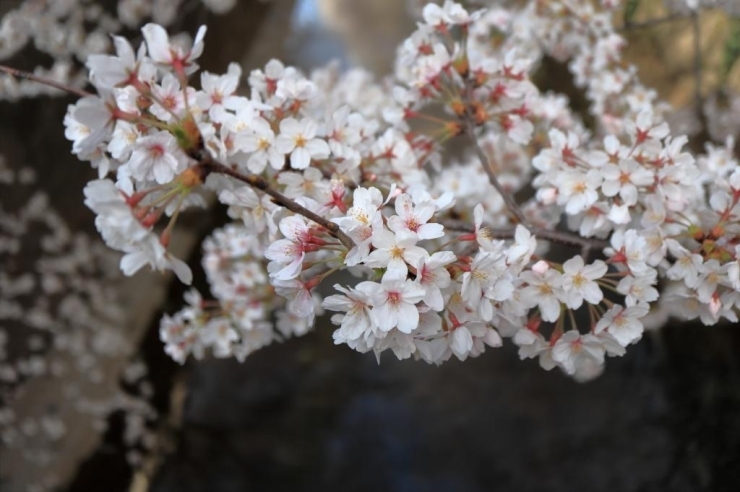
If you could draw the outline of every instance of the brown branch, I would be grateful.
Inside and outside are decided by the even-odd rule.
[[[488,176],[490,183],[499,192],[512,215],[536,237],[550,241],[571,246],[580,247],[586,261],[593,248],[605,249],[609,245],[608,241],[581,237],[572,233],[546,229],[530,224],[524,213],[511,194],[506,191],[500,183],[490,162],[485,152],[480,145],[476,133],[476,127],[474,115],[469,104],[464,116],[465,130],[473,146],[475,152]],[[500,239],[515,239],[515,228],[495,229],[488,229],[494,237]],[[465,96],[469,103],[472,99],[473,81],[468,78],[465,89]],[[470,233],[474,232],[467,228],[460,229],[450,224],[443,224],[447,229]]]
[[[466,132],[472,144],[476,154],[488,176],[490,184],[500,193],[507,207],[519,223],[529,227],[529,223],[521,209],[514,199],[512,195],[505,190],[499,181],[494,171],[488,158],[479,143],[475,131],[475,125],[473,116],[468,113],[465,117],[466,128]]]
[[[629,22],[617,30],[620,31],[630,31],[640,29],[645,29],[657,26],[662,24],[667,23],[681,19],[685,19],[687,17],[684,15],[679,13],[675,13],[663,17],[655,18],[642,22],[637,23]]]
[[[586,238],[567,232],[558,231],[532,226],[525,226],[535,237],[553,242],[581,248],[583,253],[587,253],[594,248],[601,250],[609,246],[609,242],[604,240],[590,238]],[[487,228],[493,238],[507,240],[515,238],[516,228]],[[469,234],[475,232],[469,226],[451,222],[446,221],[441,222],[446,229]]]
[[[39,83],[82,97],[92,96],[93,94],[82,89],[78,89],[63,83],[44,77],[36,75],[30,72],[24,71],[3,65],[0,65],[0,72],[4,72],[16,78],[28,80]]]
[[[294,201],[271,187],[269,183],[262,177],[254,174],[244,174],[220,163],[216,162],[211,159],[205,159],[201,163],[205,171],[227,175],[236,179],[271,196],[274,202],[297,214],[301,215],[318,224],[339,240],[344,246],[351,250],[355,245],[353,240],[342,231],[337,224],[331,222]]]

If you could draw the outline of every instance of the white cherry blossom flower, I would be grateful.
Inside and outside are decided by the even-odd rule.
[[[126,254],[121,258],[120,267],[123,273],[130,277],[143,267],[147,265],[158,271],[171,270],[175,273],[181,282],[188,285],[192,282],[192,273],[187,264],[173,256],[163,247],[158,237],[154,234],[149,233],[139,241],[130,243],[121,248]]]
[[[626,265],[632,273],[638,275],[644,273],[650,268],[646,263],[647,249],[647,245],[645,239],[634,229],[616,231],[612,236],[611,241],[611,248],[606,248],[605,253],[611,257],[611,261]]]
[[[73,152],[83,158],[93,153],[112,134],[117,117],[114,113],[117,107],[112,92],[100,90],[100,96],[89,96],[82,98],[74,105],[69,106],[67,115],[64,120],[66,128],[65,137],[74,141]]]
[[[200,330],[199,336],[201,341],[207,346],[211,347],[213,351],[213,355],[218,358],[230,357],[232,354],[232,344],[239,340],[239,335],[233,327],[231,321],[225,318],[218,317],[205,324]]]
[[[467,326],[462,325],[455,328],[451,333],[450,348],[458,359],[465,360],[473,347],[473,339],[470,331]]]
[[[179,147],[174,137],[169,132],[162,131],[138,139],[129,160],[126,164],[134,178],[141,181],[155,181],[160,184],[165,184],[171,182],[175,176],[185,170],[187,166],[188,158]]]
[[[699,300],[708,304],[717,293],[718,285],[727,283],[721,268],[721,264],[715,259],[709,259],[701,264],[699,268],[699,274],[695,285],[693,286],[696,290]]]
[[[645,109],[638,114],[636,121],[628,120],[625,123],[627,133],[631,136],[634,144],[641,144],[651,140],[655,141],[664,139],[670,132],[669,125],[665,122],[658,122],[658,120],[650,109]]]
[[[332,295],[325,298],[322,305],[325,309],[346,313],[334,315],[332,319],[332,323],[340,325],[334,336],[335,342],[339,343],[349,340],[356,340],[366,333],[375,328],[370,315],[372,307],[371,295],[374,289],[368,289],[373,283],[361,282],[354,288],[348,289],[336,284],[335,289],[343,293],[345,295]]]
[[[599,196],[597,190],[601,184],[603,178],[601,172],[595,169],[592,169],[585,173],[576,170],[568,171],[559,176],[559,187],[558,204],[565,205],[565,212],[572,215],[585,211],[598,200]]]
[[[309,326],[313,323],[315,312],[315,301],[311,291],[311,285],[299,278],[283,279],[274,278],[271,282],[274,287],[277,294],[289,300],[288,307],[293,315],[309,319]]]
[[[278,177],[278,183],[285,186],[283,193],[290,198],[308,197],[315,200],[320,203],[324,203],[328,201],[330,192],[328,183],[319,169],[315,168],[308,168],[301,172],[283,172]]]
[[[540,272],[533,270],[520,273],[520,279],[528,285],[522,289],[521,299],[523,303],[529,307],[538,307],[544,321],[553,322],[557,320],[560,316],[561,308],[561,301],[565,299],[565,294],[563,290],[563,276],[553,268],[547,267],[546,263],[542,261],[537,264],[544,264],[545,268]]]
[[[415,305],[425,297],[425,290],[410,280],[384,277],[380,283],[370,283],[364,286],[366,292],[370,294],[374,306],[371,314],[374,325],[382,331],[387,332],[394,328],[406,334],[410,333],[418,327],[419,321],[419,311]]]
[[[120,250],[130,242],[136,242],[142,240],[149,232],[134,216],[122,193],[111,180],[100,180],[90,181],[83,190],[85,197],[85,205],[96,213],[95,225],[108,246],[115,249]]]
[[[522,265],[526,265],[537,248],[537,243],[536,238],[532,235],[528,229],[520,224],[516,225],[514,242],[509,248],[507,254],[507,263],[512,264],[518,263]]]
[[[479,310],[481,318],[486,321],[492,320],[493,310],[489,295],[505,299],[510,296],[513,286],[506,276],[507,267],[504,252],[496,252],[480,251],[476,256],[470,266],[470,271],[464,273],[462,281],[461,294],[465,303],[475,310]]]
[[[618,164],[607,164],[600,169],[605,181],[601,185],[602,192],[608,197],[612,197],[619,195],[625,205],[631,206],[636,204],[638,199],[638,188],[648,186],[654,184],[654,177],[651,171],[641,166],[634,159],[623,159]]]
[[[620,293],[625,295],[625,303],[627,307],[634,306],[641,302],[645,302],[649,303],[657,300],[659,296],[658,290],[654,286],[657,282],[657,272],[654,270],[649,270],[648,272],[637,277],[629,275],[622,278],[616,288]]]
[[[372,268],[387,268],[384,277],[403,279],[408,275],[408,265],[416,265],[419,260],[428,255],[427,251],[416,245],[418,240],[415,234],[408,233],[403,230],[395,234],[383,228],[374,230],[372,238],[372,244],[376,249],[369,254],[363,263]]]
[[[163,77],[161,84],[154,84],[151,88],[154,98],[154,103],[149,109],[154,116],[163,121],[170,122],[180,118],[185,114],[186,108],[194,106],[196,101],[195,92],[192,88],[187,87],[184,92],[177,78],[173,75],[169,73]]]
[[[477,204],[474,209],[474,231],[472,235],[464,235],[460,237],[460,240],[475,240],[482,249],[491,252],[495,251],[501,248],[501,241],[494,242],[490,229],[482,224],[485,214],[485,210],[481,204]]]
[[[573,166],[578,162],[579,156],[577,152],[580,145],[578,137],[575,133],[569,132],[567,135],[557,129],[551,129],[548,134],[550,143],[550,147],[543,149],[532,161],[532,165],[541,172],[546,173],[559,168],[564,164],[569,167]]]
[[[324,159],[328,157],[330,153],[330,149],[327,143],[323,139],[315,138],[317,130],[317,123],[313,120],[309,118],[305,118],[299,121],[293,118],[288,118],[281,121],[280,126],[280,133],[277,137],[275,143],[275,147],[277,151],[283,154],[290,154],[290,161],[292,169],[304,169],[308,167],[312,159]]]
[[[675,262],[666,272],[666,276],[672,280],[683,280],[688,287],[696,287],[700,268],[703,262],[702,256],[691,252],[675,240],[669,237],[666,241],[669,253],[675,258]]]
[[[241,219],[246,227],[258,234],[267,232],[270,237],[279,229],[275,220],[279,208],[266,194],[260,198],[249,186],[242,186],[231,190],[227,189],[220,192],[218,197],[220,202],[229,206],[228,213],[230,217]]]
[[[202,91],[197,94],[196,99],[198,107],[204,111],[208,111],[211,118],[219,119],[225,107],[234,107],[237,103],[237,97],[234,95],[238,86],[242,71],[240,66],[235,63],[230,63],[226,74],[222,75],[218,75],[207,72],[201,72],[201,83]]]
[[[469,14],[461,4],[449,0],[445,0],[443,7],[433,3],[426,4],[422,13],[425,22],[431,26],[436,27],[452,25],[467,25],[479,16],[480,13]]]
[[[130,157],[132,151],[141,135],[139,130],[136,125],[122,120],[117,120],[111,139],[107,146],[108,153],[109,151],[112,157],[120,161],[127,161]]]
[[[633,306],[627,307],[619,305],[615,305],[607,311],[604,315],[597,323],[594,330],[596,335],[606,330],[624,347],[635,342],[641,338],[643,331],[643,324],[638,320],[648,314],[649,306],[646,302],[641,302]]]
[[[520,328],[514,335],[513,340],[514,344],[519,346],[519,357],[522,359],[538,357],[541,367],[546,370],[551,369],[556,365],[552,358],[552,348],[545,338],[538,332],[533,331],[527,328]]]
[[[726,264],[725,269],[725,273],[730,286],[737,291],[740,291],[740,245],[737,245],[734,252],[735,256],[735,261],[730,262]]]
[[[565,303],[571,309],[576,309],[580,308],[584,300],[591,304],[599,304],[603,298],[603,294],[598,284],[594,281],[604,276],[608,269],[606,264],[602,260],[597,260],[590,265],[585,266],[582,256],[575,256],[563,264],[563,268],[562,287],[565,293]]]
[[[457,259],[453,252],[447,251],[437,252],[428,257],[423,257],[419,259],[416,265],[416,282],[425,290],[424,303],[436,311],[442,311],[444,307],[444,301],[441,289],[448,287],[451,282],[450,274],[445,267]]]
[[[144,81],[149,81],[155,78],[155,70],[151,63],[145,59],[146,48],[143,43],[136,54],[130,44],[125,38],[118,36],[112,36],[116,52],[116,56],[104,54],[91,54],[86,61],[86,65],[89,69],[91,82],[101,88],[109,89],[131,81],[135,78]]]
[[[261,173],[269,162],[271,168],[278,170],[282,169],[285,163],[284,153],[279,152],[275,145],[275,135],[268,121],[261,117],[256,117],[250,121],[251,132],[240,133],[235,138],[234,146],[244,152],[250,154],[246,164],[250,172],[257,173]]]
[[[177,73],[188,75],[196,71],[199,66],[193,62],[202,54],[204,45],[203,40],[206,33],[206,26],[201,26],[197,32],[192,47],[188,50],[184,50],[178,46],[174,46],[170,43],[168,34],[162,26],[150,23],[145,25],[142,29],[142,32],[147,45],[149,56],[155,63],[170,67]]]
[[[345,264],[352,266],[364,261],[369,254],[374,231],[382,229],[382,216],[379,211],[380,207],[384,204],[382,195],[377,188],[364,188],[360,187],[355,190],[353,197],[353,205],[347,212],[347,216],[334,219],[341,229],[353,239],[355,245],[347,254],[345,258]]]
[[[340,157],[345,157],[351,155],[355,147],[362,139],[361,131],[364,123],[364,119],[362,115],[358,113],[352,113],[350,107],[345,105],[334,111],[331,118],[331,126],[326,133],[329,146],[333,155]]]
[[[433,215],[436,209],[435,204],[430,201],[421,203],[414,205],[410,196],[406,194],[401,194],[396,198],[395,207],[397,215],[393,216],[388,219],[388,226],[391,231],[398,233],[403,231],[409,234],[414,235],[420,240],[440,238],[444,235],[443,225],[435,223],[428,223],[428,221]]]
[[[577,330],[572,330],[567,332],[560,337],[552,348],[552,360],[568,374],[572,375],[584,364],[593,362],[599,365],[603,364],[605,352],[602,344],[598,338],[591,334],[581,335]]]

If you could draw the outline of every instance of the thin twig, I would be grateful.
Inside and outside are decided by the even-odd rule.
[[[579,246],[582,248],[582,252],[587,252],[594,248],[601,250],[609,246],[609,241],[591,238],[585,238],[568,232],[556,231],[537,227],[533,227],[529,230],[534,236],[554,242],[575,246]]]
[[[466,128],[466,132],[481,163],[488,176],[490,184],[500,193],[510,212],[514,215],[518,222],[526,226],[529,224],[521,209],[516,202],[511,194],[505,190],[499,181],[494,171],[488,158],[479,143],[475,131],[475,125],[472,115],[466,114],[465,118]]]
[[[30,72],[25,71],[2,65],[0,65],[0,72],[4,72],[18,79],[24,79],[43,84],[81,97],[93,96],[93,94],[82,89],[78,89],[63,83],[56,81],[52,79],[36,75]]]
[[[295,213],[303,216],[315,222],[321,226],[340,241],[343,245],[349,249],[355,246],[353,240],[342,231],[337,224],[331,222],[294,201],[271,187],[267,181],[260,176],[252,174],[243,174],[229,167],[209,159],[200,162],[206,171],[230,176],[251,186],[271,196],[276,203]]]
[[[666,16],[652,19],[643,22],[637,23],[629,22],[617,30],[621,31],[630,31],[638,29],[644,29],[654,27],[666,23],[685,18],[685,15],[679,13],[675,13]]]
[[[601,250],[609,246],[609,241],[591,238],[586,238],[567,232],[558,231],[532,226],[525,226],[535,237],[549,241],[571,246],[580,247],[583,253],[592,249],[597,249]],[[488,228],[492,238],[506,240],[515,238],[516,228]],[[442,222],[445,229],[465,233],[473,233],[472,228],[457,223],[446,221]]]
[[[603,249],[610,244],[606,241],[582,237],[568,232],[562,232],[538,227],[530,224],[523,212],[512,195],[505,190],[499,181],[488,158],[479,143],[475,130],[475,123],[473,115],[467,110],[465,116],[466,132],[473,146],[475,152],[488,176],[490,183],[501,195],[509,211],[513,214],[520,224],[524,225],[534,236],[550,241],[568,245],[580,247],[583,253],[587,256],[592,248]],[[502,239],[513,239],[515,235],[515,228],[489,229],[494,237]],[[469,82],[466,87],[467,97],[470,98],[472,93],[472,87]]]

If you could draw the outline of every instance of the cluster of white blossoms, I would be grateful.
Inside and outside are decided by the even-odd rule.
[[[230,10],[236,5],[236,0],[201,0],[197,3],[186,4],[184,0],[118,0],[114,2],[98,2],[87,0],[24,0],[16,7],[3,12],[0,22],[0,60],[8,60],[32,46],[38,52],[53,59],[50,66],[35,68],[34,73],[76,87],[84,87],[87,77],[79,67],[90,55],[107,51],[110,47],[110,34],[127,29],[136,29],[149,20],[165,26],[172,24],[187,11],[201,4],[214,13],[221,14]],[[53,87],[27,81],[19,81],[3,73],[0,77],[0,99],[16,100],[20,98],[42,95],[58,95],[64,93]]]
[[[644,87],[619,54],[625,43],[612,24],[614,0],[599,12],[586,0],[531,1],[518,10],[495,8],[472,12],[449,0],[424,7],[418,29],[400,46],[394,76],[378,83],[363,70],[318,69],[308,76],[275,60],[249,74],[248,96],[237,92],[243,70],[233,63],[224,75],[203,72],[192,87],[206,29],[201,27],[189,47],[172,42],[163,27],[149,23],[142,30],[145,43],[135,49],[124,38],[114,37],[116,54],[89,56],[90,81],[98,91],[70,106],[65,125],[75,153],[98,169],[100,179],[89,183],[84,192],[106,245],[123,252],[121,268],[128,276],[143,267],[174,271],[183,282],[190,283],[191,269],[167,250],[177,218],[183,208],[203,204],[202,193],[215,193],[233,221],[205,240],[203,262],[213,299],[191,290],[185,309],[162,320],[160,332],[168,353],[181,363],[189,356],[242,357],[274,341],[306,333],[323,310],[333,311],[334,341],[357,350],[439,363],[476,356],[510,338],[524,359],[536,357],[546,370],[556,366],[580,380],[599,375],[606,355],[619,356],[642,336],[646,321],[658,326],[667,311],[712,324],[723,318],[735,320],[740,301],[739,171],[730,145],[709,148],[698,160],[683,149],[688,139],[671,135],[656,93]],[[596,127],[587,129],[562,95],[540,93],[529,77],[545,55],[565,61],[589,99]],[[335,292],[322,299],[318,286],[336,282]],[[453,154],[446,148],[457,141],[468,146]]]

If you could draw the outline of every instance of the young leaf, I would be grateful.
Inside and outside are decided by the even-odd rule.
[[[631,24],[634,18],[639,6],[640,0],[628,0],[625,6],[624,12],[624,16],[623,18],[625,26]]]

